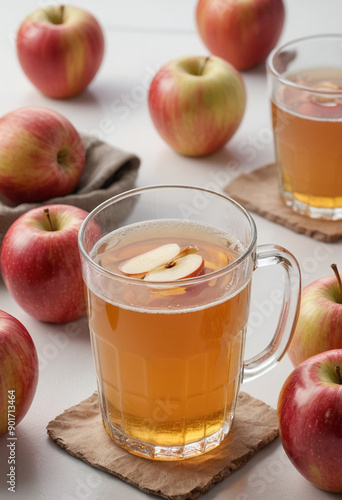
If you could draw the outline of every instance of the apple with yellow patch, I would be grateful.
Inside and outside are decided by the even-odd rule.
[[[302,294],[299,316],[293,337],[287,353],[295,367],[307,359],[317,354],[334,349],[342,349],[342,281],[336,264],[332,264],[333,274],[314,281],[304,287]]]
[[[85,148],[79,133],[68,119],[54,110],[42,107],[22,107],[6,114],[0,118],[0,193],[7,204],[16,205],[27,202],[34,203],[45,201],[51,198],[68,195],[75,190],[79,182],[85,166]]]
[[[104,38],[102,28],[93,15],[81,8],[70,5],[56,5],[40,7],[28,16],[21,25],[17,34],[17,52],[20,64],[24,72],[29,79],[41,92],[50,97],[57,98],[65,98],[75,96],[85,89],[95,76],[101,64],[104,53]]]
[[[223,58],[239,70],[245,70],[253,67],[265,60],[278,41],[283,29],[285,18],[285,9],[283,0],[199,0],[196,9],[196,20],[199,33],[204,43],[212,54]]]
[[[207,155],[213,153],[224,146],[232,137],[238,129],[244,114],[246,103],[246,93],[242,77],[234,67],[219,57],[188,56],[173,60],[163,66],[156,74],[150,85],[148,100],[150,114],[156,129],[162,138],[177,152],[184,155],[196,157]]]

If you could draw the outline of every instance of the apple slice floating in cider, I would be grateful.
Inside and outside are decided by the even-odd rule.
[[[123,262],[119,267],[121,272],[129,276],[133,276],[144,275],[151,270],[168,263],[174,259],[180,253],[180,246],[174,243],[170,243],[145,252]]]
[[[139,278],[146,280],[163,282],[164,281],[173,281],[197,276],[203,273],[204,269],[204,259],[198,252],[197,247],[189,246],[181,249],[179,245],[175,243],[163,245],[142,254],[140,254],[125,261],[119,266],[120,271],[128,276]]]
[[[159,281],[171,281],[188,278],[194,277],[200,275],[204,268],[204,261],[202,256],[198,254],[190,254],[183,257],[176,259],[170,263],[157,269],[150,271],[144,278],[144,280]]]

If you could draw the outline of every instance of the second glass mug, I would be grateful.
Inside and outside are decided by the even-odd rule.
[[[219,445],[232,426],[240,383],[256,377],[274,367],[286,352],[297,317],[301,283],[298,264],[294,256],[284,248],[274,245],[257,246],[256,225],[249,213],[235,201],[222,194],[198,187],[161,185],[131,190],[106,201],[91,212],[82,225],[79,236],[83,275],[86,288],[88,316],[103,424],[112,440],[132,453],[156,460],[178,460],[202,454]],[[244,361],[244,351],[249,308],[252,273],[257,267],[282,266],[284,277],[284,294],[277,327],[269,346],[251,359]],[[120,269],[120,265],[135,256],[171,244],[178,244],[180,248],[194,247],[205,263],[203,271],[198,275],[175,280],[157,281],[125,274]]]
[[[327,34],[310,36],[291,41],[275,49],[270,55],[267,62],[267,72],[271,101],[273,131],[280,192],[286,204],[295,211],[313,218],[336,220],[342,219],[342,178],[341,173],[342,145],[341,139],[342,127],[342,74],[341,61],[342,35]]]

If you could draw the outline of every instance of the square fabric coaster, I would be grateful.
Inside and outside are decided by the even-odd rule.
[[[239,394],[234,423],[229,434],[220,446],[202,456],[182,461],[163,462],[146,459],[133,455],[117,446],[106,433],[102,424],[97,393],[95,392],[91,397],[68,409],[48,424],[47,431],[50,438],[69,453],[92,466],[114,475],[145,492],[174,500],[196,499],[250,460],[259,450],[274,440],[279,435],[276,411],[260,401],[244,393]]]
[[[6,232],[12,223],[21,215],[29,210],[40,206],[44,206],[58,203],[72,205],[83,209],[89,212],[101,203],[111,197],[134,187],[140,164],[140,159],[134,154],[121,150],[94,137],[84,134],[80,134],[85,147],[86,160],[84,169],[79,184],[74,192],[65,196],[53,198],[41,203],[23,203],[14,207],[9,206],[4,202],[0,200],[0,247]]]
[[[276,164],[271,164],[247,174],[244,174],[236,178],[225,187],[225,192],[231,197],[243,205],[246,209],[274,222],[282,225],[296,232],[301,233],[323,242],[336,242],[342,238],[342,221],[330,221],[326,220],[312,219],[303,215],[293,212],[291,208],[286,206],[279,192],[277,172]]]

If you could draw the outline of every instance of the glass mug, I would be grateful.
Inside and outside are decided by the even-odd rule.
[[[342,178],[341,174],[342,154],[342,35],[318,35],[292,41],[273,51],[267,60],[267,72],[270,90],[276,159],[279,175],[280,191],[287,205],[295,211],[313,218],[336,220],[342,218]]]
[[[286,351],[297,315],[300,290],[300,272],[296,259],[285,249],[272,245],[256,246],[256,228],[253,219],[245,209],[227,196],[198,187],[162,185],[131,190],[106,201],[88,215],[80,229],[79,242],[86,293],[89,324],[97,377],[99,398],[104,426],[114,442],[135,454],[157,460],[177,460],[201,454],[217,446],[228,433],[232,425],[240,382],[255,378],[276,365]],[[250,360],[243,362],[252,273],[255,268],[280,264],[284,271],[284,295],[278,326],[269,346]],[[192,276],[193,269],[182,270],[183,279],[171,279],[167,273],[167,281],[159,281],[155,278],[123,274],[121,265],[136,256],[177,243],[180,249],[190,248],[204,259],[204,267],[198,275]],[[168,263],[162,270],[169,269],[177,260],[164,256]]]

